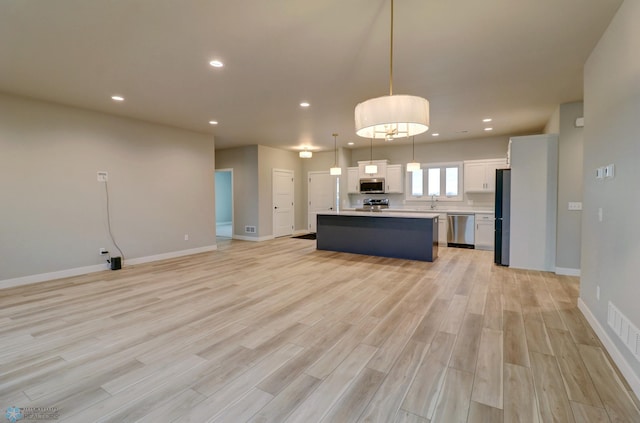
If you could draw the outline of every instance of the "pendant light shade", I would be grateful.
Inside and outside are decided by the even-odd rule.
[[[330,168],[330,175],[337,176],[341,175],[342,171],[341,167],[339,167],[337,151],[337,141],[336,139],[338,135],[337,133],[333,133],[332,135],[334,138],[334,166]]]
[[[357,105],[355,109],[356,134],[362,137],[380,139],[399,138],[413,136],[426,132],[429,127],[429,101],[423,98],[407,95],[390,95],[367,100]]]
[[[391,0],[391,15],[389,77],[389,95],[370,99],[358,104],[355,109],[355,126],[357,135],[362,137],[391,140],[420,134],[426,132],[429,128],[430,121],[429,116],[429,102],[425,98],[409,95],[393,95],[393,20],[394,1]]]
[[[415,159],[415,137],[413,137],[412,140],[412,161],[408,163],[407,162],[406,168],[407,172],[410,172],[419,171],[421,167],[420,163],[416,162]]]

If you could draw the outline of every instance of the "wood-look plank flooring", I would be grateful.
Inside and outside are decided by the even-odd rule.
[[[579,286],[578,278],[493,266],[491,252],[444,248],[434,263],[317,251],[313,241],[285,238],[259,243],[219,240],[218,251],[0,291],[0,407],[56,407],[63,422],[446,422],[640,422],[636,399],[576,306]]]

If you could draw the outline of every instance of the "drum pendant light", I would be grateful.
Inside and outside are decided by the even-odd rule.
[[[421,97],[408,95],[393,95],[393,20],[394,0],[391,0],[390,62],[389,83],[389,95],[370,99],[358,104],[355,109],[355,125],[357,135],[367,138],[385,139],[389,141],[398,138],[413,136],[426,132],[429,128],[429,101]]]

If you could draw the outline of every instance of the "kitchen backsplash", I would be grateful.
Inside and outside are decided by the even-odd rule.
[[[343,201],[342,208],[352,208],[361,207],[365,198],[388,198],[390,203],[389,206],[392,209],[432,210],[431,206],[432,202],[428,200],[421,201],[405,200],[405,194],[349,194],[348,198]],[[465,201],[435,201],[435,211],[441,210],[446,211],[454,210],[465,211],[493,211],[495,206],[494,203],[494,194],[483,193],[481,194],[465,194]]]

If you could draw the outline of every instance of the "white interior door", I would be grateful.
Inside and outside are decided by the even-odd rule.
[[[317,172],[309,172],[308,177],[308,228],[310,232],[316,232],[316,216],[317,212],[335,210],[336,194],[336,177],[330,175],[328,171],[319,171]]]
[[[274,237],[286,236],[292,234],[294,229],[294,173],[290,170],[273,169],[272,174],[272,178],[273,218],[273,233]]]

